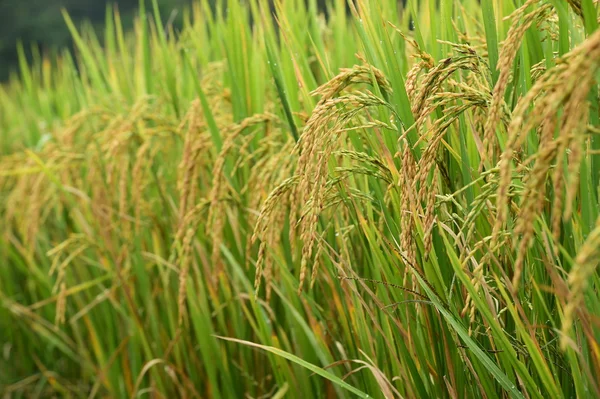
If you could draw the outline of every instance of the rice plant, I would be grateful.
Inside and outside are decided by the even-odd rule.
[[[301,398],[446,398],[479,397],[543,398],[600,397],[600,276],[597,269],[600,258],[600,117],[599,110],[600,36],[597,5],[593,0],[459,0],[453,1],[329,0],[324,10],[313,0],[198,2],[185,13],[181,32],[163,23],[157,3],[141,1],[133,32],[124,32],[118,8],[109,7],[103,38],[90,27],[78,27],[64,14],[77,50],[54,57],[37,54],[29,64],[22,52],[20,71],[0,88],[0,387],[2,398],[70,397]]]

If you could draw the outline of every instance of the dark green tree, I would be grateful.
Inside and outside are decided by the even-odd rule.
[[[67,10],[75,22],[79,24],[88,21],[100,29],[105,19],[106,9],[108,1],[96,0],[0,0],[0,80],[5,80],[9,75],[10,70],[16,70],[18,64],[17,47],[18,40],[22,42],[27,50],[36,45],[42,52],[49,51],[53,49],[71,47],[71,38],[61,12],[63,8]],[[124,23],[130,25],[139,0],[114,0],[109,3],[115,3],[122,14]],[[190,2],[190,0],[159,0],[159,4],[164,14],[169,15],[173,9]]]

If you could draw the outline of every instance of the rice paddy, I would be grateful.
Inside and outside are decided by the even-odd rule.
[[[155,2],[142,0],[133,32],[124,32],[117,7],[108,7],[105,31],[100,35],[89,26],[76,27],[65,12],[77,51],[52,58],[34,50],[31,63],[21,48],[21,68],[0,89],[0,393],[3,398],[465,398],[600,398],[600,199],[600,116],[599,111],[600,35],[597,4],[592,0],[459,0],[453,1],[329,0],[324,9],[314,0],[220,2],[214,7],[202,0],[186,11],[180,32],[164,21]]]

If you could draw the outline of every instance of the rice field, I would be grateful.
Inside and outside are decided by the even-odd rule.
[[[21,69],[0,90],[0,398],[14,398],[587,398],[600,397],[600,199],[600,115],[599,111],[600,43],[597,2],[590,0],[407,0],[328,0],[324,11],[315,0],[220,1],[215,8],[200,0],[184,13],[184,29],[175,32],[154,1],[141,1],[134,31],[124,32],[118,8],[108,8],[103,36],[87,26],[76,27],[65,12],[77,51],[52,58],[36,51],[29,63],[21,46]]]

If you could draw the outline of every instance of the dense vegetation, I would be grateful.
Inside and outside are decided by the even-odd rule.
[[[88,0],[0,0],[0,81],[5,81],[11,72],[18,70],[18,54],[20,50],[31,60],[36,57],[40,57],[38,53],[52,54],[62,48],[71,47],[72,43],[70,33],[64,22],[61,11],[66,9],[76,25],[90,24],[100,31],[105,21],[107,7],[117,7],[121,13],[123,25],[125,29],[131,28],[139,0],[114,0],[110,1]],[[179,28],[180,21],[180,12],[183,7],[190,4],[191,0],[159,0],[158,5],[169,22]],[[19,42],[24,44],[21,50],[18,46]]]
[[[7,397],[203,397],[207,398],[480,397],[551,398],[600,397],[600,297],[598,293],[600,147],[597,79],[600,66],[600,35],[596,5],[592,0],[424,1],[357,1],[331,0],[324,18],[314,1],[287,0],[275,3],[275,19],[267,2],[256,0],[245,6],[233,1],[213,14],[205,0],[185,14],[181,34],[156,29],[165,25],[156,5],[141,9],[131,34],[123,31],[120,13],[111,14],[102,39],[90,27],[78,31],[67,15],[77,52],[21,64],[20,76],[0,88],[0,391]]]

